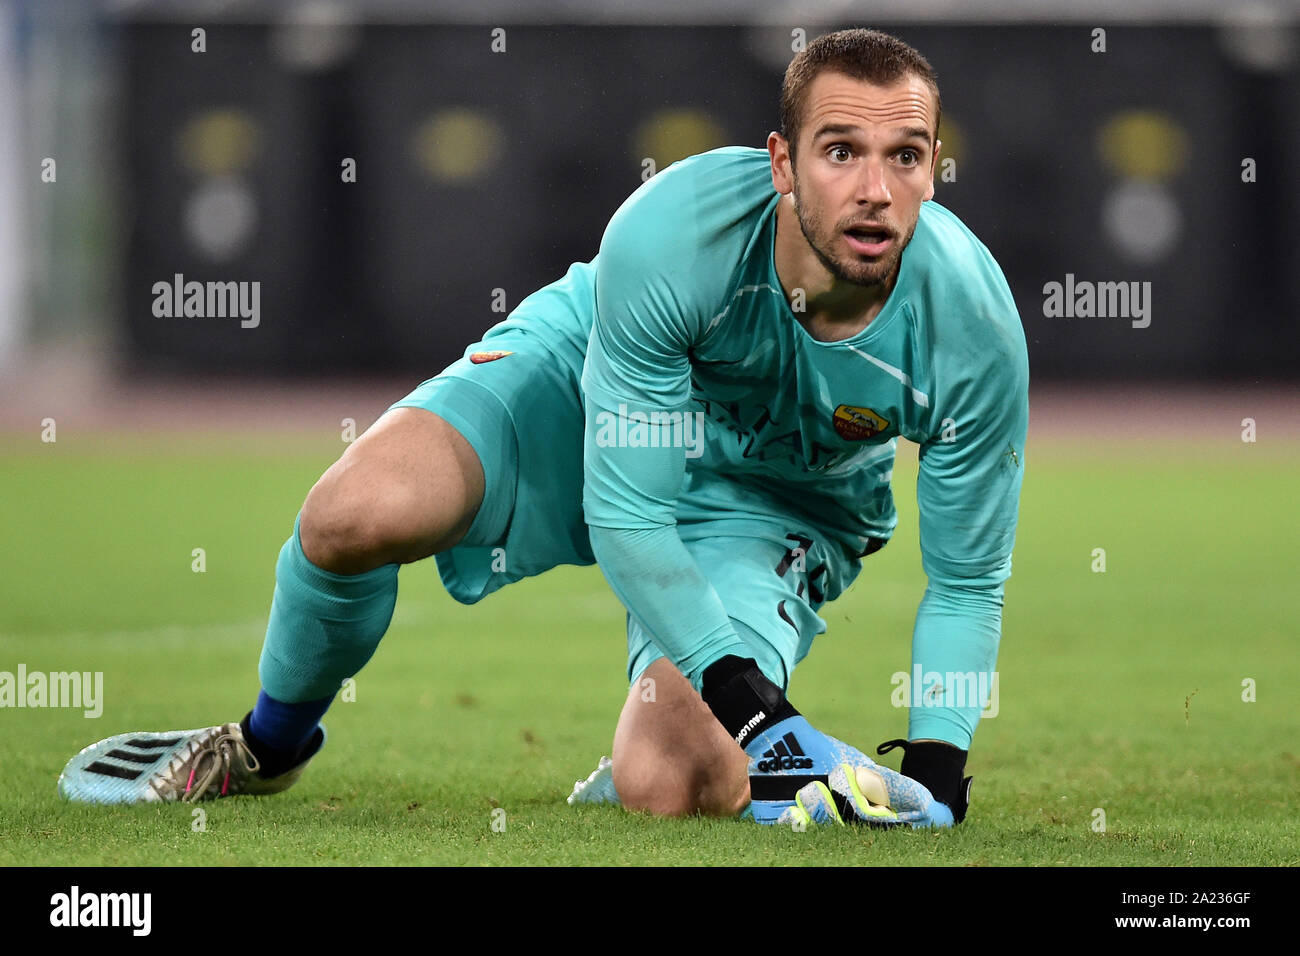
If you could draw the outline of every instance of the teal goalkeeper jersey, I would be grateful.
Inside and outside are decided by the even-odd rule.
[[[722,603],[683,545],[679,530],[692,522],[794,517],[841,557],[822,587],[830,601],[858,574],[859,557],[893,534],[897,520],[890,483],[898,436],[919,444],[918,497],[921,551],[928,582],[913,632],[913,671],[928,674],[988,674],[994,667],[1000,634],[1003,586],[1010,573],[1028,417],[1028,363],[1023,329],[1004,276],[988,250],[953,214],[934,202],[923,203],[913,239],[903,252],[897,283],[876,319],[852,338],[827,343],[813,339],[794,316],[776,273],[773,253],[778,199],[766,150],[728,146],[675,163],[638,188],[612,217],[592,266],[565,277],[580,314],[586,285],[594,285],[594,309],[581,382],[586,405],[584,509],[594,554],[619,598],[698,689],[702,669],[722,652],[745,654]],[[911,735],[968,743],[974,720],[969,706],[912,711]],[[551,335],[573,338],[573,330],[555,328]]]

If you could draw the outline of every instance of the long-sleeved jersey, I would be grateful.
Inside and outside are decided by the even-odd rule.
[[[662,650],[698,686],[703,667],[720,653],[745,653],[719,598],[683,546],[678,525],[762,516],[793,516],[818,531],[838,556],[821,585],[831,601],[855,578],[863,555],[893,534],[897,518],[890,486],[897,437],[920,445],[917,491],[923,565],[929,581],[913,632],[913,670],[946,682],[989,678],[1000,640],[1003,586],[1010,573],[1028,418],[1026,345],[1018,314],[1003,274],[985,246],[946,208],[924,202],[913,237],[903,253],[895,286],[877,317],[851,338],[826,343],[810,336],[793,313],[774,268],[777,195],[766,150],[726,147],[678,162],[639,187],[611,218],[592,268],[576,275],[594,286],[590,333],[581,382],[587,412],[584,506],[593,551],[613,589]],[[912,708],[909,735],[968,746],[982,702],[949,698],[940,706]]]

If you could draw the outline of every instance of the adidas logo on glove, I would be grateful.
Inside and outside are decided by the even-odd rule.
[[[800,769],[812,769],[813,761],[805,755],[793,732],[787,734],[770,749],[763,753],[755,769],[760,772],[770,772]]]

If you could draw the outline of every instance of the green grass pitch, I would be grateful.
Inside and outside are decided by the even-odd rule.
[[[394,625],[356,684],[356,702],[336,702],[326,719],[331,741],[296,788],[278,797],[207,802],[202,830],[187,806],[100,808],[62,804],[54,791],[59,768],[80,747],[116,732],[189,728],[238,719],[252,703],[276,556],[306,490],[339,451],[337,441],[234,436],[83,438],[61,432],[57,445],[10,437],[0,464],[0,671],[103,671],[105,705],[98,720],[67,709],[0,709],[0,865],[501,864],[1232,865],[1300,863],[1297,829],[1297,562],[1300,516],[1293,497],[1300,448],[1221,442],[1143,444],[1032,443],[999,663],[999,714],[979,726],[968,769],[976,777],[971,817],[955,831],[773,830],[734,820],[658,820],[603,807],[569,808],[563,798],[608,749],[625,690],[622,612],[596,569],[564,568],[514,586],[469,609],[444,594],[432,562],[403,569]],[[866,748],[906,733],[906,712],[891,705],[891,673],[908,670],[911,623],[924,583],[918,557],[914,497],[915,453],[908,448],[897,465],[900,530],[843,599],[822,611],[830,626],[791,683],[791,698],[817,726]],[[205,549],[206,572],[192,571],[194,548]],[[1095,548],[1105,548],[1106,571],[1093,572]]]

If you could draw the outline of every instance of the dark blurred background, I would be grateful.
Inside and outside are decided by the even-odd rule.
[[[776,125],[780,78],[799,41],[844,26],[879,26],[915,45],[938,70],[943,100],[943,156],[956,161],[934,197],[962,218],[1000,261],[1021,309],[1035,380],[1289,379],[1300,363],[1300,65],[1294,4],[920,2],[900,21],[897,4],[700,3],[645,3],[613,12],[595,3],[8,3],[0,17],[0,127],[16,133],[0,151],[0,260],[0,369],[38,351],[77,342],[128,374],[433,375],[497,320],[529,293],[595,253],[606,220],[640,183],[647,158],[660,170],[678,158],[726,144],[761,146]],[[261,325],[244,330],[235,319],[155,317],[153,285],[179,272],[188,280],[261,281]],[[1151,326],[1138,330],[1126,319],[1045,317],[1043,286],[1074,279],[1151,283]],[[57,182],[41,181],[43,159],[56,158]],[[344,179],[345,160],[355,160],[355,183]]]

